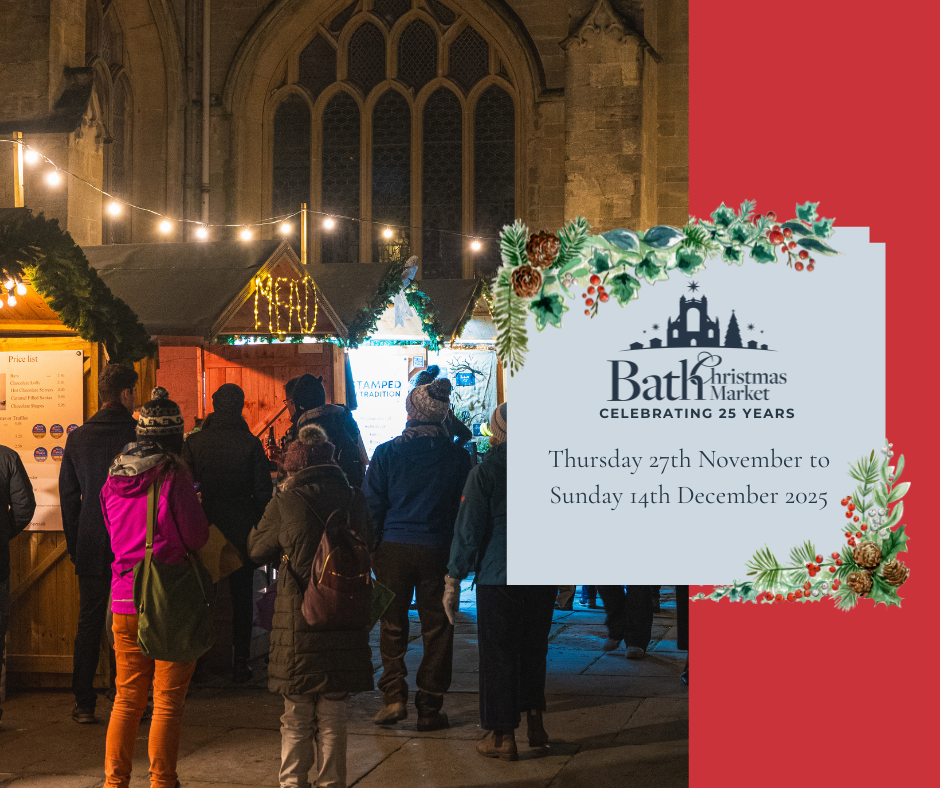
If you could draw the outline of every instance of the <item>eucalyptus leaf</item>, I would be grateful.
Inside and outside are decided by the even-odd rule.
[[[624,251],[638,253],[640,250],[640,241],[638,236],[635,232],[624,229],[616,229],[603,234],[602,237],[618,248]]]
[[[829,256],[833,256],[841,254],[826,243],[816,238],[811,238],[807,237],[797,241],[798,245],[809,251]]]
[[[680,243],[685,239],[685,234],[679,229],[669,226],[656,226],[651,228],[643,234],[642,240],[644,244],[654,249],[667,249]]]
[[[790,229],[793,234],[800,235],[801,237],[814,236],[813,230],[797,220],[790,220],[780,225],[782,229]]]
[[[904,507],[903,501],[900,501],[894,506],[888,519],[885,523],[885,526],[889,528],[897,524],[901,519],[903,515]]]
[[[903,482],[905,483],[898,484],[892,489],[887,499],[889,503],[892,503],[899,500],[906,494],[910,487],[910,482]]]

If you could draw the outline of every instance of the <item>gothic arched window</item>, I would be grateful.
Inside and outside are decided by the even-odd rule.
[[[497,233],[516,217],[516,93],[496,44],[473,20],[441,0],[359,0],[319,22],[313,37],[292,52],[285,64],[286,82],[273,97],[271,214],[293,213],[306,201],[311,211],[310,260],[324,263],[383,262],[419,254],[425,278],[492,274],[499,262]],[[488,236],[479,255],[470,250],[470,235]],[[335,217],[333,230],[323,229],[317,212]]]
[[[700,321],[700,314],[699,309],[695,307],[690,307],[686,313],[686,326],[685,328],[687,332],[697,332],[701,330]]]

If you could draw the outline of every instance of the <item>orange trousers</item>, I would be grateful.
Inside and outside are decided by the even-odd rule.
[[[148,701],[151,685],[153,689],[153,713],[149,736],[150,788],[175,788],[177,777],[177,762],[186,692],[195,669],[196,662],[178,663],[153,660],[143,654],[137,644],[138,616],[114,614],[113,632],[116,661],[116,695],[107,732],[105,766],[106,788],[125,788],[129,786],[134,749],[140,721]]]

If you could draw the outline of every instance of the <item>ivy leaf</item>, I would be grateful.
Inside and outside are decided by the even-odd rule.
[[[603,234],[602,237],[623,251],[637,253],[640,251],[640,241],[638,236],[635,232],[624,229],[616,229]]]
[[[593,255],[589,262],[589,264],[595,272],[600,273],[605,272],[611,268],[611,265],[608,253],[599,248],[595,247],[593,251]]]
[[[882,603],[889,607],[892,606],[900,606],[900,599],[896,588],[887,583],[882,576],[874,574],[872,588],[867,596],[877,605]]]
[[[820,238],[830,238],[833,233],[833,226],[835,219],[825,218],[821,218],[813,224],[813,230],[816,236]]]
[[[756,243],[751,251],[751,256],[757,263],[766,263],[775,262],[776,256],[773,245],[767,241],[761,240]]]
[[[839,255],[840,253],[824,242],[815,238],[804,238],[797,241],[798,245],[810,251],[830,256]]]
[[[618,303],[622,306],[626,305],[629,301],[638,298],[641,283],[636,278],[625,272],[614,275],[608,280],[608,291],[610,295],[617,299]]]
[[[691,276],[700,269],[704,267],[705,257],[704,255],[695,250],[683,248],[679,250],[676,257],[677,267],[684,275]]]
[[[882,551],[882,561],[887,562],[895,559],[899,553],[907,551],[906,545],[909,538],[905,532],[905,526],[901,525],[896,531],[890,531],[890,535]]]
[[[811,224],[816,221],[817,217],[816,209],[818,208],[819,203],[806,202],[802,205],[798,204],[796,206],[796,213],[798,218],[807,224]]]
[[[804,237],[813,235],[813,230],[809,228],[801,222],[796,220],[790,220],[781,225],[781,229],[790,229],[792,233]]]
[[[730,227],[732,223],[736,220],[736,216],[734,210],[728,207],[723,202],[711,215],[712,220],[717,227],[726,229]]]
[[[655,249],[667,249],[678,244],[685,239],[685,234],[680,230],[676,228],[668,226],[655,226],[644,233],[643,237],[643,241],[646,245]]]
[[[655,281],[668,280],[668,276],[665,269],[653,255],[648,255],[642,262],[637,265],[634,270],[637,276],[645,278],[650,284],[654,284]]]
[[[754,227],[750,223],[742,222],[737,222],[729,229],[729,237],[735,244],[745,244],[750,241],[754,234]]]
[[[561,327],[562,321],[562,315],[569,309],[563,297],[557,293],[551,293],[531,302],[529,306],[530,311],[535,315],[537,329],[541,331],[550,324],[556,327]]]
[[[742,266],[744,259],[744,251],[743,247],[733,246],[728,246],[724,248],[722,259],[730,264],[735,263]]]

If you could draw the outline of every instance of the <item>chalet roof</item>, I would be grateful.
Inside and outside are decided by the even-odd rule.
[[[295,256],[287,242],[274,240],[133,244],[121,244],[82,247],[86,257],[112,292],[127,303],[136,313],[144,326],[153,336],[187,336],[208,338],[225,311],[252,281],[253,277],[268,263],[283,254]]]
[[[376,263],[370,264],[307,264],[306,269],[342,322],[346,327],[350,326],[362,308],[367,307],[370,301],[377,292],[390,266]]]
[[[472,312],[476,301],[479,296],[477,291],[481,280],[475,279],[430,279],[417,281],[414,285],[428,296],[442,326],[444,341],[449,342],[459,339],[454,335],[461,327],[468,312]]]

